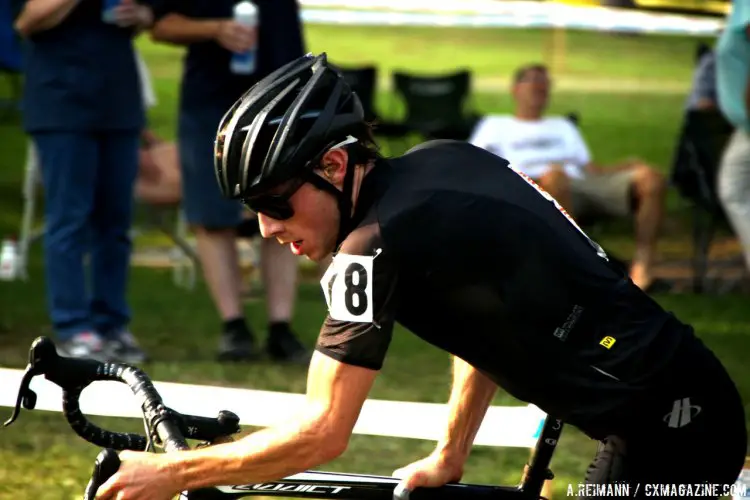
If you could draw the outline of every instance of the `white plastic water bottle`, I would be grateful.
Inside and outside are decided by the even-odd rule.
[[[246,52],[233,54],[230,65],[232,72],[238,74],[251,74],[255,71],[256,65],[256,58],[257,38],[256,44]],[[234,20],[241,25],[256,29],[258,22],[258,9],[256,5],[248,0],[243,0],[234,6]]]
[[[17,245],[15,239],[4,239],[0,253],[0,280],[7,281],[12,281],[17,277],[19,268]]]

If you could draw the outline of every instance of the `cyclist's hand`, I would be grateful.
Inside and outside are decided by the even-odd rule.
[[[402,479],[401,484],[407,489],[411,491],[418,487],[438,487],[450,482],[456,482],[460,480],[463,474],[463,463],[456,460],[449,460],[439,453],[435,452],[427,457],[394,471],[393,476]]]
[[[232,20],[225,20],[220,23],[218,32],[216,36],[216,41],[223,47],[231,52],[240,53],[247,51],[255,45],[257,33],[256,29],[242,25]]]
[[[95,498],[97,500],[170,500],[180,493],[180,489],[166,466],[162,455],[142,452],[122,451],[119,455],[121,464],[117,472],[100,487]]]

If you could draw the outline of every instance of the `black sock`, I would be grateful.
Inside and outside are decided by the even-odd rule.
[[[238,334],[250,336],[250,333],[248,328],[244,317],[241,316],[224,322],[223,326],[223,330],[225,334]]]
[[[289,322],[285,321],[279,321],[275,322],[269,322],[269,336],[273,336],[285,333],[290,331],[290,327]]]

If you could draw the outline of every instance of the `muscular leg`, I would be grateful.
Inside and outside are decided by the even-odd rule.
[[[240,279],[239,260],[236,245],[236,238],[234,229],[219,229],[215,230],[202,227],[194,227],[197,246],[203,272],[210,294],[222,320],[227,321],[243,316],[240,297]]]
[[[646,288],[653,281],[652,269],[656,256],[656,248],[658,236],[664,216],[665,209],[666,183],[664,176],[647,165],[642,163],[633,165],[633,182],[632,186],[637,204],[635,215],[635,237],[636,247],[630,272],[632,281],[641,288]]]
[[[245,319],[241,304],[241,284],[239,258],[236,243],[236,227],[241,221],[241,203],[222,197],[213,170],[213,153],[212,146],[215,135],[215,125],[219,120],[222,112],[220,108],[210,108],[199,111],[181,112],[179,123],[179,154],[182,179],[183,207],[187,221],[194,231],[203,274],[213,302],[223,323],[219,349],[219,360],[247,360],[257,357],[254,336]]]

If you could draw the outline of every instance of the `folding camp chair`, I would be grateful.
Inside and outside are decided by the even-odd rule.
[[[404,126],[400,124],[386,119],[377,112],[375,104],[376,98],[377,74],[377,69],[374,65],[352,66],[345,66],[337,65],[336,68],[359,98],[363,106],[366,120],[373,124],[375,135],[383,139],[390,145],[390,139],[403,137],[408,133],[408,129]]]
[[[471,90],[471,73],[467,70],[461,70],[456,72],[442,75],[417,75],[399,71],[393,73],[394,88],[403,99],[406,109],[406,116],[401,124],[410,132],[418,132],[428,139],[446,139],[467,140],[481,115],[467,108]]]
[[[707,278],[709,263],[709,254],[713,238],[719,226],[729,227],[717,193],[716,179],[722,154],[733,132],[733,127],[718,110],[693,110],[686,112],[682,128],[677,143],[670,180],[671,185],[677,189],[681,196],[693,205],[693,256],[692,261],[693,273],[693,291],[698,294],[708,290]],[[716,266],[733,266],[739,258],[712,262]],[[721,288],[728,289],[738,284],[741,278],[728,280]]]

